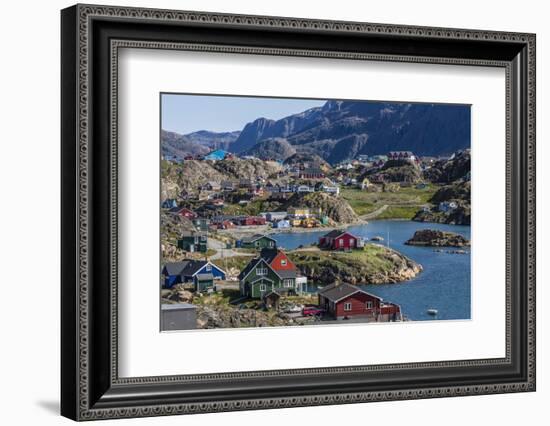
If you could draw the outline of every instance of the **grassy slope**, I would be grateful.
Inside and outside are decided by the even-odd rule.
[[[385,247],[375,244],[366,244],[363,250],[356,250],[344,253],[325,251],[297,251],[289,253],[289,257],[299,266],[306,265],[316,269],[320,267],[329,267],[335,270],[343,271],[346,270],[361,270],[363,275],[370,275],[378,273],[384,273],[393,270],[394,266],[393,262],[388,257],[389,252]]]
[[[342,188],[341,193],[342,197],[346,199],[356,213],[361,216],[372,212],[385,205],[389,205],[388,209],[378,216],[377,219],[411,219],[415,214],[423,205],[428,203],[428,201],[436,191],[438,187],[434,185],[429,185],[424,189],[417,189],[414,187],[402,188],[397,192],[369,192],[357,189]]]

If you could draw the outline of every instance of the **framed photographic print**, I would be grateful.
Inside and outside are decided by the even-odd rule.
[[[84,5],[62,10],[62,414],[75,420],[149,416],[527,391],[535,391],[535,36],[531,34]]]

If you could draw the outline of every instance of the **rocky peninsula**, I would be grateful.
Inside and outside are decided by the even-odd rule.
[[[461,235],[456,233],[440,231],[440,230],[425,229],[416,231],[412,238],[405,242],[406,245],[424,246],[431,247],[470,247],[470,241]]]

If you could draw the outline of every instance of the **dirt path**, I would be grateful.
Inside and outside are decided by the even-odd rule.
[[[388,205],[387,204],[382,206],[376,210],[370,213],[360,216],[360,219],[363,220],[368,220],[376,218],[378,216],[384,212],[390,206]]]

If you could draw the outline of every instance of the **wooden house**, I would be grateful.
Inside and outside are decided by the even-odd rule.
[[[310,168],[303,168],[305,169],[299,171],[298,176],[301,179],[321,179],[325,177],[325,174],[321,168],[317,167],[312,167]]]
[[[185,217],[191,220],[195,219],[199,216],[196,213],[189,209],[184,207],[174,207],[168,211],[172,214],[179,215],[177,216]]]
[[[196,291],[202,292],[215,287],[215,280],[226,280],[226,273],[220,268],[209,261],[203,260],[186,259],[182,261],[167,263],[162,270],[162,274],[164,278],[164,287],[170,288],[179,283],[193,283]]]
[[[362,239],[359,237],[357,237],[349,232],[341,230],[333,230],[323,236],[319,240],[319,247],[321,248],[333,250],[350,250],[360,248],[362,245]]]
[[[207,252],[207,234],[203,232],[197,231],[184,231],[181,236],[181,237],[177,242],[177,247],[183,250],[190,252]]]
[[[166,199],[161,203],[161,207],[165,209],[169,209],[176,208],[177,206],[177,201],[174,199]]]
[[[254,248],[258,249],[267,248],[273,248],[277,246],[276,241],[272,238],[266,235],[260,234],[256,234],[252,236],[245,237],[241,240],[240,247],[245,248]]]
[[[326,314],[336,319],[356,317],[371,317],[374,321],[379,312],[382,301],[380,297],[371,294],[351,284],[344,283],[342,284],[333,284],[325,287],[318,292],[318,305],[325,310]]]
[[[201,186],[201,190],[206,191],[219,191],[221,190],[221,186],[220,183],[213,181],[208,181],[208,182]]]
[[[253,298],[262,298],[267,294],[278,289],[285,289],[278,292],[287,294],[300,294],[303,290],[304,281],[295,265],[286,255],[281,249],[262,249],[260,256],[251,260],[239,276],[241,295]]]

